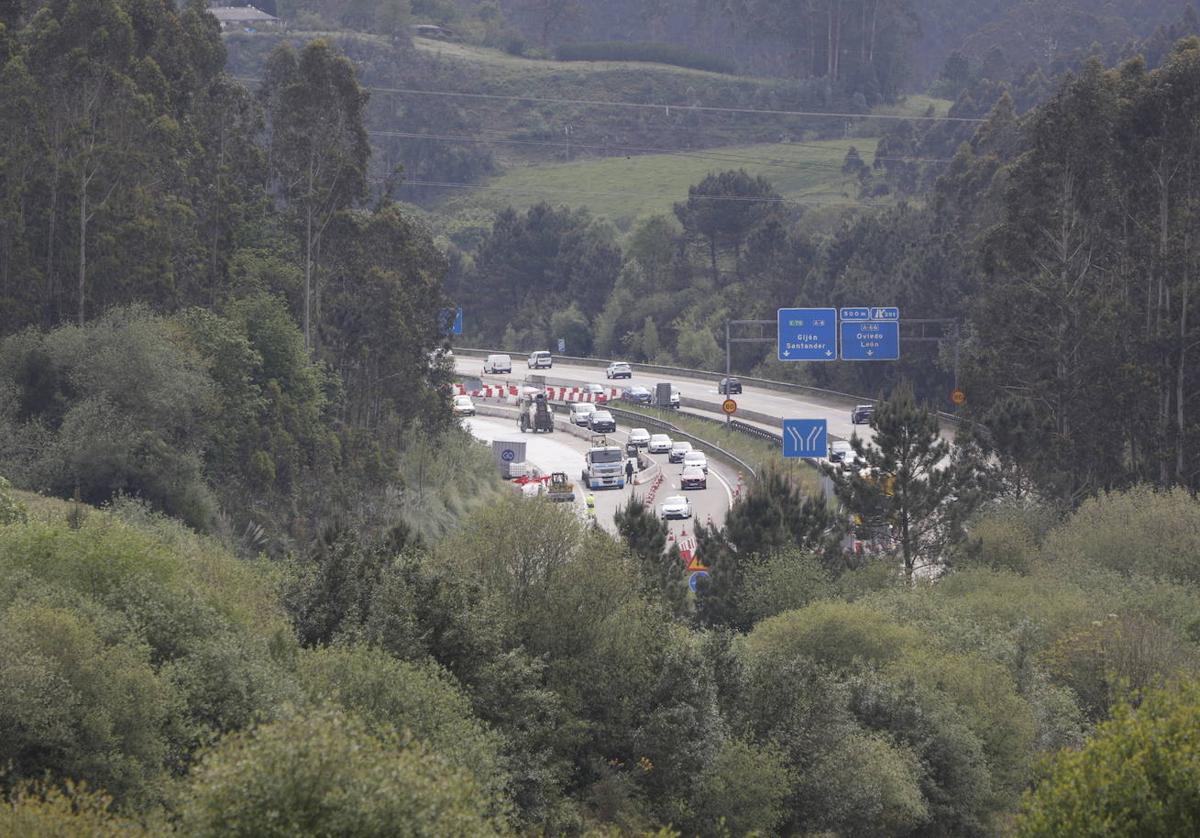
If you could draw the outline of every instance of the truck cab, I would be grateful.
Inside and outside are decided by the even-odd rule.
[[[594,435],[591,439],[591,445],[585,457],[585,465],[582,475],[582,482],[587,489],[611,488],[624,488],[625,482],[624,464],[625,456],[621,447],[608,441],[606,436]]]

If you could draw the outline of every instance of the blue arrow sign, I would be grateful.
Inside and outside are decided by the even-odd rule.
[[[689,575],[689,587],[693,594],[698,592],[698,584],[700,580],[709,578],[709,573],[705,571],[695,571]]]
[[[832,308],[780,308],[778,312],[778,340],[777,347],[778,359],[782,361],[833,361],[837,359],[837,310]]]
[[[783,455],[788,458],[820,458],[828,455],[828,444],[827,419],[788,419],[783,421]]]
[[[841,356],[844,361],[875,361],[896,360],[900,357],[899,344],[899,321],[894,320],[882,321],[871,320],[860,322],[841,322]]]

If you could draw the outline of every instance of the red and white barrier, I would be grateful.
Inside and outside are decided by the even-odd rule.
[[[619,391],[614,388],[599,394],[589,392],[579,387],[560,387],[548,386],[541,389],[547,394],[547,398],[553,401],[602,403],[618,399]],[[467,395],[479,398],[500,398],[515,397],[520,394],[520,387],[513,385],[486,385],[479,389],[468,391],[462,383],[456,383],[451,386],[455,395]]]

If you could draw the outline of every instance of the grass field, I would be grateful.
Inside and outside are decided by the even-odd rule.
[[[740,146],[665,154],[648,154],[582,160],[577,162],[515,167],[466,197],[451,201],[456,205],[468,203],[493,209],[508,205],[523,209],[542,201],[589,208],[596,216],[608,218],[622,227],[640,217],[670,212],[675,202],[686,200],[688,188],[713,172],[743,168],[752,175],[763,175],[781,195],[800,204],[857,206],[858,182],[840,172],[848,148],[853,144],[869,164],[877,141],[869,138],[854,139]]]

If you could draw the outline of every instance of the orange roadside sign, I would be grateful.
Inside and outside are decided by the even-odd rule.
[[[722,404],[722,411],[727,415],[733,415],[737,409],[737,403],[732,399],[726,398]]]
[[[960,406],[964,404],[966,400],[966,393],[961,389],[955,388],[951,394],[951,402],[957,406]]]

